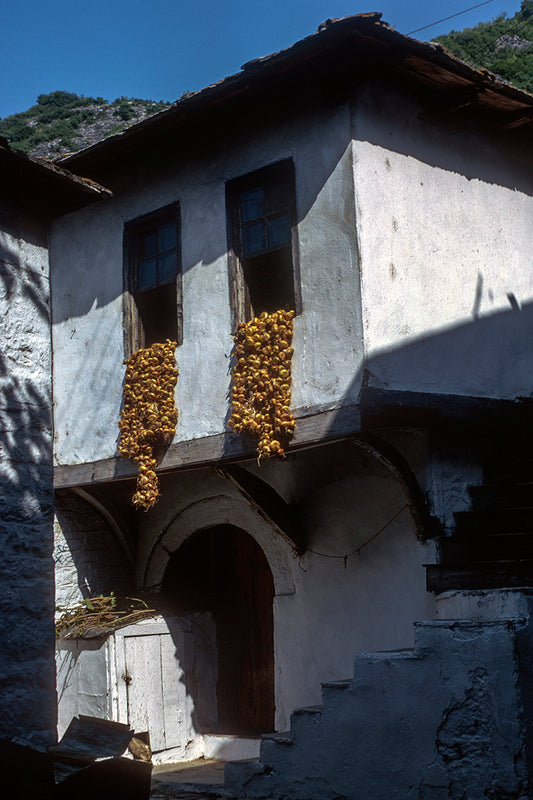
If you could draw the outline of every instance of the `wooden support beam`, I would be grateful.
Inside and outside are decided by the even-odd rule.
[[[511,130],[524,125],[530,124],[533,117],[533,112],[526,110],[514,114],[507,117],[505,122],[501,126],[503,130]]]
[[[216,469],[218,473],[232,482],[246,499],[254,506],[258,512],[278,530],[284,539],[290,543],[296,553],[301,554],[305,551],[305,538],[291,506],[268,484],[260,478],[237,464],[231,464],[223,469]]]
[[[177,470],[207,467],[216,464],[236,462],[254,458],[256,454],[254,442],[237,434],[228,432],[221,434],[175,443],[168,448],[157,469],[158,474]],[[348,406],[310,413],[296,417],[297,424],[294,438],[288,450],[289,454],[302,448],[319,444],[323,444],[355,434],[360,430],[360,406]],[[54,470],[55,489],[90,485],[134,478],[137,473],[137,465],[118,456],[94,462],[56,466]]]
[[[131,540],[125,520],[121,516],[119,511],[107,500],[103,498],[95,490],[89,491],[79,487],[72,487],[71,491],[78,495],[92,506],[102,515],[109,525],[130,565],[133,567],[134,563],[134,554]]]

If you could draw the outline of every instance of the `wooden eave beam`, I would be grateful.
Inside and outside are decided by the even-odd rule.
[[[297,518],[291,506],[268,484],[257,476],[237,464],[231,464],[222,469],[216,469],[218,473],[230,481],[264,518],[272,524],[280,533],[285,540],[292,546],[296,553],[301,554],[305,551],[305,538],[304,533],[298,524]]]
[[[175,443],[168,448],[157,469],[158,474],[184,469],[194,469],[253,459],[256,455],[254,443],[237,434],[223,433],[217,435]],[[324,444],[360,432],[360,411],[359,406],[338,407],[331,409],[309,412],[303,417],[295,413],[297,425],[294,437],[289,448],[290,453],[306,447]],[[108,483],[134,478],[137,473],[137,467],[134,463],[117,456],[93,462],[78,464],[57,465],[54,470],[54,483],[56,489],[78,486],[89,486],[101,483]]]
[[[500,126],[504,130],[512,130],[525,125],[531,124],[533,121],[533,110],[529,110],[528,112],[519,112],[508,117],[507,120]]]

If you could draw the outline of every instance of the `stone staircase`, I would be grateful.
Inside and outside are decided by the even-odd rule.
[[[453,535],[438,538],[439,564],[426,566],[428,590],[438,593],[454,589],[483,589],[509,587],[533,587],[533,459],[529,456],[513,457],[508,454],[491,460],[485,468],[484,483],[480,486],[470,487],[472,510],[455,514],[456,527]]]
[[[293,711],[289,732],[263,735],[259,759],[225,764],[225,792],[240,798],[279,798],[295,800],[483,800],[489,798],[528,799],[528,774],[533,776],[533,647],[532,596],[516,592],[517,602],[501,602],[501,607],[512,608],[513,618],[483,619],[483,593],[466,593],[460,603],[463,613],[466,605],[472,612],[472,618],[416,622],[414,650],[361,654],[355,658],[353,679],[322,684],[322,705]],[[446,612],[446,602],[441,605],[441,614]]]

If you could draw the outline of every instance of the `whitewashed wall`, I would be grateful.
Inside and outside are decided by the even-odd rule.
[[[426,592],[424,564],[434,560],[434,544],[419,542],[404,491],[398,481],[373,458],[362,458],[352,444],[354,473],[333,476],[337,457],[346,457],[345,450],[324,451],[307,462],[264,464],[257,469],[259,476],[274,485],[287,499],[299,497],[305,511],[300,521],[307,537],[308,551],[298,559],[289,544],[247,503],[232,484],[211,472],[184,473],[163,479],[161,501],[142,521],[138,558],[138,582],[155,588],[161,581],[171,554],[196,530],[219,524],[231,524],[247,531],[261,546],[274,575],[274,630],[276,697],[276,730],[285,730],[294,707],[320,703],[320,681],[351,678],[353,657],[359,652],[410,647],[413,643],[412,621],[434,617],[434,598]],[[333,482],[319,489],[320,468],[331,474]]]
[[[51,241],[53,312],[55,433],[55,456],[57,463],[81,463],[115,455],[124,368],[122,317],[123,226],[127,221],[177,200],[181,206],[183,283],[183,345],[176,350],[180,373],[176,396],[180,414],[176,439],[185,440],[223,432],[228,409],[229,357],[232,347],[228,281],[225,195],[225,181],[290,156],[295,164],[304,314],[295,321],[293,407],[332,406],[340,397],[356,398],[359,386],[353,383],[362,355],[358,266],[355,243],[349,106],[263,129],[260,136],[234,141],[211,154],[208,161],[177,168],[170,164],[160,176],[144,170],[132,176],[131,188],[117,194],[115,199],[60,219],[53,227]]]
[[[320,682],[351,677],[353,657],[359,652],[405,648],[413,645],[413,621],[435,617],[434,598],[426,592],[424,564],[434,561],[434,544],[419,542],[404,487],[385,466],[350,443],[328,447],[285,462],[266,462],[253,470],[286,498],[299,503],[303,509],[300,521],[309,549],[298,559],[290,546],[229,482],[210,470],[162,476],[160,502],[140,520],[136,576],[136,586],[158,589],[171,556],[196,530],[229,523],[248,532],[261,546],[272,571],[275,585],[274,617],[276,729],[286,730],[292,709],[320,702]],[[57,661],[62,723],[78,702],[82,711],[88,704],[108,715],[118,713],[102,697],[101,677],[90,672],[108,670],[110,657],[63,644]],[[58,540],[62,548],[56,567],[59,592],[66,594],[70,587],[81,593],[88,558],[79,544],[90,527],[93,531],[92,573],[109,577],[110,557],[103,546],[103,531],[97,531],[90,515],[84,520],[77,514],[63,512]],[[187,720],[199,715],[189,704],[203,701],[201,714],[204,719],[214,701],[210,687],[201,676],[207,674],[205,665],[196,677],[190,656],[184,657],[177,645],[176,658],[189,664],[182,680],[187,688]],[[203,744],[195,733],[195,744],[179,756],[194,757]],[[424,441],[413,441],[414,457],[424,460]],[[150,683],[149,667],[138,679]],[[187,727],[184,720],[184,739],[176,746],[185,747]],[[324,487],[324,473],[332,480]]]
[[[2,337],[0,351],[0,700],[2,711],[0,737],[18,736],[49,745],[55,738],[55,695],[53,607],[54,603],[52,547],[52,461],[51,362],[48,263],[45,234],[35,221],[28,229],[8,224],[0,231],[0,317],[2,321]]]
[[[420,107],[405,95],[395,94],[377,85],[358,95],[353,107],[353,156],[357,211],[357,229],[361,259],[365,362],[371,385],[412,391],[508,398],[532,394],[533,274],[532,266],[533,174],[530,154],[517,152],[511,140],[498,145],[467,130],[457,114],[441,125],[423,115]]]
[[[324,408],[357,401],[364,368],[369,372],[369,385],[416,391],[512,398],[530,393],[533,280],[530,251],[530,227],[533,216],[532,182],[523,156],[490,143],[457,122],[429,120],[414,100],[376,84],[356,93],[351,104],[306,115],[230,142],[214,143],[209,158],[180,167],[169,164],[162,175],[141,167],[115,199],[65,217],[54,225],[51,240],[53,293],[56,462],[83,463],[115,454],[123,375],[122,288],[124,223],[177,200],[181,206],[184,307],[183,316],[184,341],[177,353],[180,375],[176,396],[180,415],[176,440],[185,440],[222,432],[228,408],[228,359],[231,347],[224,190],[226,180],[291,156],[295,162],[303,312],[295,321],[293,397],[294,409]]]

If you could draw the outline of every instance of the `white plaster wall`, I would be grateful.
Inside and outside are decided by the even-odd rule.
[[[277,730],[286,729],[293,708],[321,702],[320,687],[321,681],[350,678],[354,656],[361,652],[412,647],[414,620],[434,618],[434,597],[426,592],[424,564],[434,562],[434,544],[419,542],[404,488],[386,467],[363,450],[349,443],[321,448],[285,461],[267,463],[252,470],[302,508],[299,522],[308,544],[305,554],[298,559],[289,543],[255,510],[232,483],[212,470],[191,471],[161,476],[161,501],[149,512],[140,516],[135,585],[158,591],[170,557],[195,531],[221,524],[232,524],[250,533],[261,546],[275,578],[274,630]],[[57,597],[72,601],[93,593],[121,591],[128,573],[105,522],[79,498],[71,498],[58,513],[56,548]],[[103,693],[94,689],[90,669],[105,669],[98,655],[80,653],[60,653],[58,668],[63,705],[61,712],[63,723],[75,704],[78,688],[82,695],[79,702],[100,708]],[[412,445],[424,472],[424,457],[418,439]],[[190,669],[186,683],[191,689],[195,671]],[[200,682],[192,695],[205,695]],[[331,482],[323,486],[325,474]]]
[[[353,156],[359,242],[361,261],[365,359],[371,384],[404,390],[510,398],[531,395],[533,315],[533,276],[531,252],[531,226],[533,218],[533,182],[524,157],[517,159],[511,141],[500,147],[462,129],[456,116],[446,129],[424,118],[414,101],[374,85],[355,99],[353,114],[354,133]]]
[[[231,346],[224,188],[227,180],[289,156],[295,164],[303,313],[295,321],[292,407],[298,410],[357,402],[363,368],[369,372],[369,385],[416,391],[512,398],[530,394],[531,353],[528,344],[533,334],[533,282],[529,242],[533,207],[532,184],[522,159],[466,129],[439,126],[438,120],[423,119],[417,102],[378,85],[359,91],[350,105],[310,113],[235,140],[214,142],[204,161],[191,159],[185,167],[169,164],[162,175],[141,166],[114,199],[57,220],[51,235],[52,269],[56,462],[81,463],[115,455],[123,376],[122,285],[124,222],[178,200],[182,221],[183,315],[184,342],[177,352],[180,375],[175,396],[180,413],[176,441],[222,433],[228,411],[229,361]]]
[[[351,678],[353,657],[359,652],[412,647],[414,620],[434,618],[434,598],[426,592],[424,564],[434,560],[434,543],[419,543],[403,489],[383,466],[365,456],[366,471],[339,478],[321,489],[310,487],[308,495],[301,499],[306,514],[300,519],[308,540],[308,551],[298,559],[288,543],[242,498],[232,484],[212,472],[193,472],[167,477],[159,504],[143,519],[139,540],[137,580],[155,589],[161,581],[170,556],[195,531],[213,525],[229,523],[248,531],[262,547],[272,569],[275,584],[274,623],[276,690],[276,729],[285,730],[293,708],[321,702],[320,681]],[[354,449],[354,462],[362,456]],[[278,467],[290,471],[290,463]],[[291,483],[289,474],[280,477]]]
[[[110,684],[108,640],[96,639],[58,640],[56,647],[58,713],[57,730],[58,740],[62,737],[74,717],[81,714],[106,719],[113,719]]]
[[[48,745],[55,739],[55,692],[53,611],[52,510],[53,497],[52,470],[51,367],[48,266],[45,236],[36,220],[31,229],[23,230],[9,223],[0,230],[0,317],[2,321],[2,338],[0,350],[0,643],[1,663],[0,702],[2,710],[1,735],[5,737],[19,736]]]
[[[393,481],[383,475],[375,474],[367,477],[347,478],[325,487],[314,495],[306,509],[308,548],[304,556],[293,562],[295,595],[275,597],[275,616],[277,651],[277,679],[280,685],[280,724],[287,723],[293,707],[321,704],[321,681],[351,678],[353,674],[353,658],[357,653],[413,647],[414,642],[413,621],[434,617],[434,598],[425,591],[425,571],[422,565],[432,560],[434,544],[417,541],[414,525],[402,491]]]
[[[332,406],[342,397],[356,398],[359,387],[353,376],[358,372],[362,351],[359,306],[359,283],[355,243],[349,105],[266,128],[260,134],[214,147],[203,162],[177,167],[170,164],[160,176],[145,170],[131,176],[131,185],[111,200],[62,218],[53,227],[51,238],[54,361],[55,453],[56,463],[81,463],[115,455],[123,378],[122,304],[123,268],[122,247],[124,222],[175,201],[180,202],[182,226],[183,301],[183,345],[176,350],[180,374],[176,394],[179,417],[176,440],[186,440],[223,432],[229,404],[229,357],[232,347],[228,281],[225,197],[225,181],[290,156],[295,162],[303,314],[295,320],[293,407]]]

